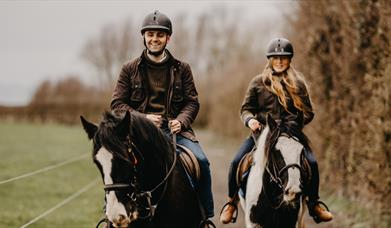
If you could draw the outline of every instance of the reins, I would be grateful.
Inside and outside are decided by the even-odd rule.
[[[167,172],[165,177],[158,185],[148,192],[153,192],[158,188],[164,183],[166,183],[167,180],[171,174],[175,167],[177,160],[177,153],[176,151],[177,149],[176,134],[173,134],[173,142],[174,152],[174,156],[172,164],[169,171]]]
[[[148,211],[147,215],[143,217],[139,217],[138,219],[152,219],[154,216],[156,208],[163,198],[165,194],[167,187],[167,180],[171,175],[176,165],[177,161],[177,155],[176,148],[177,150],[176,134],[173,134],[173,161],[170,168],[168,170],[167,163],[165,166],[166,174],[162,181],[159,182],[156,186],[151,189],[146,191],[142,191],[138,189],[137,179],[134,175],[134,182],[128,183],[119,183],[107,184],[103,187],[106,192],[113,191],[117,191],[129,189],[131,187],[133,187],[137,190],[131,194],[127,194],[127,195],[135,205],[140,206],[137,202],[140,199],[145,198],[148,205],[142,207]],[[127,137],[128,143],[128,152],[131,158],[131,160],[126,159],[126,161],[130,163],[134,169],[136,174],[137,170],[137,166],[138,162],[137,157],[135,153],[136,152],[138,156],[144,159],[141,152],[137,147],[131,140],[129,136]],[[164,183],[164,187],[159,199],[153,205],[152,198],[152,194],[159,188],[163,185]],[[107,222],[107,218],[104,218],[98,222],[97,228],[102,222]],[[120,159],[124,159],[122,155]]]
[[[158,205],[163,198],[165,194],[167,187],[167,181],[174,169],[177,161],[177,155],[176,151],[177,147],[176,138],[176,134],[173,134],[173,142],[174,156],[172,164],[170,168],[167,173],[167,165],[165,169],[166,171],[166,175],[162,181],[157,185],[155,187],[148,191],[141,191],[140,193],[136,193],[134,198],[133,199],[131,198],[133,202],[136,202],[138,197],[139,198],[146,197],[148,203],[148,207],[144,207],[145,209],[149,211],[148,215],[144,217],[140,217],[140,219],[152,219],[155,213],[155,211]],[[152,204],[152,193],[156,191],[163,183],[164,185],[163,191],[158,200],[155,204]]]
[[[265,168],[266,172],[269,174],[270,178],[270,182],[271,182],[275,183],[282,192],[283,195],[283,182],[281,179],[281,175],[285,172],[290,168],[297,168],[302,172],[302,168],[299,164],[295,163],[289,164],[284,166],[282,169],[278,170],[277,164],[276,163],[270,153],[270,150],[275,147],[278,138],[282,135],[280,127],[278,127],[272,132],[271,133],[272,135],[276,135],[271,143],[268,150],[269,150],[267,154],[267,162]],[[270,203],[272,208],[275,209],[279,209],[283,203],[283,199],[275,206],[267,193],[266,188],[264,183],[262,187],[264,193],[267,199]],[[297,141],[299,140],[295,137],[291,136],[287,134],[287,137],[291,138]],[[269,168],[269,164],[271,164],[271,165],[273,169],[273,173]]]

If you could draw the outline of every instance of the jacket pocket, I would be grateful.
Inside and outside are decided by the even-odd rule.
[[[180,81],[176,81],[174,84],[172,100],[174,102],[182,102],[184,98],[183,95],[183,91],[182,82]]]
[[[135,82],[132,84],[130,100],[133,102],[138,102],[142,101],[145,97],[144,91],[142,86],[141,82]]]

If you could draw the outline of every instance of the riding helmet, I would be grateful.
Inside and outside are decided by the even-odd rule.
[[[268,45],[267,50],[266,57],[269,58],[272,56],[288,56],[291,58],[292,58],[294,53],[292,44],[291,44],[289,40],[284,38],[273,38]]]
[[[162,13],[157,10],[154,11],[154,12],[147,15],[144,19],[143,24],[142,22],[141,34],[143,35],[145,31],[150,30],[161,30],[165,31],[168,35],[172,35],[172,25],[171,21],[166,15]]]

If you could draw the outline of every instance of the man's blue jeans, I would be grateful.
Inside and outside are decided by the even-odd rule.
[[[212,190],[211,175],[210,167],[209,166],[210,164],[208,160],[199,143],[186,138],[179,134],[176,135],[177,144],[184,146],[192,151],[197,159],[199,163],[201,172],[201,177],[198,188],[200,200],[205,210],[206,218],[210,218],[214,216],[214,206]],[[162,131],[172,140],[172,134],[167,130]]]
[[[190,149],[194,154],[199,162],[200,167],[201,171],[201,177],[199,185],[199,193],[200,199],[205,209],[206,217],[210,218],[214,216],[214,207],[212,191],[211,174],[209,165],[210,164],[201,147],[199,143],[186,138],[180,135],[177,135],[177,143],[186,147]]]

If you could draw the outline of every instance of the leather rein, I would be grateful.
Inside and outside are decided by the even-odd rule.
[[[137,218],[140,219],[152,219],[155,214],[155,210],[165,194],[167,187],[167,180],[171,175],[174,169],[177,162],[177,155],[176,151],[177,147],[176,138],[176,134],[173,134],[173,144],[174,150],[173,161],[170,168],[168,170],[167,163],[165,167],[166,175],[156,186],[149,190],[142,190],[138,188],[138,185],[136,176],[135,174],[132,182],[130,183],[119,183],[107,184],[103,187],[106,192],[115,191],[123,191],[128,189],[132,187],[135,188],[135,191],[127,195],[130,199],[135,205],[140,206],[137,202],[144,197],[147,201],[148,205],[142,207],[148,211],[148,213],[146,216]],[[128,142],[128,146],[127,150],[131,158],[130,161],[126,160],[131,164],[136,174],[137,170],[137,166],[138,162],[135,152],[139,157],[143,158],[141,151],[137,147],[131,140],[129,136],[127,138]],[[159,199],[153,204],[152,198],[152,194],[162,185],[164,185],[163,191]]]

